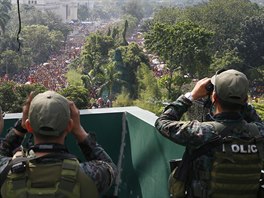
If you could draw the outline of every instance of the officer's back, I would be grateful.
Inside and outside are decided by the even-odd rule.
[[[95,198],[109,189],[113,182],[116,174],[116,168],[111,159],[99,144],[97,144],[94,136],[86,132],[81,125],[79,111],[74,104],[56,92],[48,91],[35,96],[32,100],[32,94],[28,99],[26,104],[23,109],[23,116],[7,134],[0,150],[0,157],[2,162],[9,160],[13,150],[20,146],[22,139],[26,133],[32,133],[34,138],[34,145],[27,150],[20,149],[12,158],[6,169],[2,170],[1,177],[5,179],[1,189],[1,193],[3,197],[86,197]],[[80,163],[74,155],[70,154],[64,144],[64,141],[68,133],[72,133],[79,145],[87,161]]]
[[[167,106],[161,116],[156,121],[155,126],[162,135],[176,143],[186,146],[187,153],[191,164],[186,181],[186,190],[189,197],[213,197],[248,198],[252,197],[256,198],[259,187],[259,182],[263,159],[263,142],[264,128],[258,116],[249,118],[252,123],[248,123],[242,115],[241,113],[242,109],[247,110],[246,106],[249,83],[245,75],[235,70],[227,70],[217,74],[211,78],[205,78],[197,82],[192,91],[181,96],[174,102]],[[179,120],[192,104],[192,102],[207,96],[209,94],[212,103],[210,116],[211,122],[200,122],[196,120],[184,122]],[[212,83],[214,90],[209,93],[207,87]],[[181,174],[175,174],[176,180],[179,179]],[[243,115],[247,115],[251,112],[247,112]]]

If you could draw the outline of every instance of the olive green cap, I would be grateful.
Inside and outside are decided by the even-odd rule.
[[[222,73],[218,74],[214,75],[211,79],[211,81],[214,86],[215,91],[218,97],[224,101],[236,104],[244,105],[246,102],[248,97],[249,83],[247,78],[246,75],[236,70],[232,69],[221,72]]]
[[[64,131],[67,127],[70,116],[70,111],[69,104],[67,99],[61,95],[53,91],[46,91],[35,96],[32,101],[30,105],[29,114],[29,120],[34,133],[38,133],[43,135],[52,136],[60,136]]]

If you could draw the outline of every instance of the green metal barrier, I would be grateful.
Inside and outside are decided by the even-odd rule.
[[[131,198],[169,198],[167,183],[169,172],[169,160],[175,158],[181,158],[184,148],[167,140],[158,133],[154,127],[154,123],[157,118],[153,113],[143,110],[137,107],[126,107],[122,108],[95,109],[91,110],[81,110],[81,122],[84,128],[88,131],[95,132],[98,143],[102,145],[114,161],[118,168],[118,176],[116,180],[116,184],[112,187],[106,195],[106,197]],[[82,161],[84,158],[77,144],[72,135],[68,135],[66,140],[66,144],[69,150],[77,156]],[[3,137],[7,131],[22,114],[8,114],[5,118],[5,126],[4,131],[1,136]]]

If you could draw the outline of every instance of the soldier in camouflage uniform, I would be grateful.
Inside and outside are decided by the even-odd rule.
[[[84,174],[86,178],[84,180],[73,182],[76,183],[80,183],[78,187],[81,191],[77,193],[79,197],[97,197],[108,190],[114,182],[117,171],[115,165],[109,156],[104,150],[96,141],[94,135],[86,132],[81,126],[79,112],[74,103],[53,91],[48,91],[37,95],[33,98],[31,94],[23,108],[23,116],[7,134],[0,149],[0,154],[1,172],[5,168],[12,157],[14,158],[20,155],[26,156],[28,158],[37,158],[37,160],[30,161],[30,167],[32,168],[48,164],[57,164],[65,160],[59,156],[60,155],[64,156],[69,154],[64,144],[64,140],[67,134],[70,133],[75,137],[86,159],[86,161],[77,164],[80,169],[77,174],[77,178],[84,178],[84,176],[79,176],[80,172]],[[16,149],[20,150],[21,143],[26,133],[33,133],[34,141],[34,145],[27,151],[17,152],[14,156],[13,154]],[[1,195],[4,197],[9,197],[16,192],[16,188],[9,192],[11,187],[5,182],[1,189]],[[76,197],[76,195],[71,195],[72,192],[66,192],[65,197]],[[11,180],[13,172],[13,168],[8,175],[9,183]],[[29,189],[24,188],[24,190],[19,192],[19,196],[26,191],[31,193]],[[76,162],[69,161],[69,167]],[[93,182],[90,182],[85,182],[88,177]],[[52,158],[52,153],[60,154],[53,157]],[[52,178],[51,174],[45,176]],[[38,197],[34,193],[32,197]],[[70,159],[75,158],[70,155]],[[72,184],[74,189],[76,184]],[[56,195],[54,191],[52,196]]]
[[[192,161],[192,166],[189,172],[189,180],[186,189],[188,194],[181,197],[205,197],[252,198],[256,198],[259,186],[260,172],[263,160],[263,145],[264,127],[263,123],[252,106],[247,104],[247,97],[249,86],[248,80],[244,74],[235,70],[226,70],[210,78],[205,78],[198,81],[192,91],[180,96],[177,100],[166,106],[164,111],[156,121],[155,125],[158,131],[166,138],[176,143],[186,147],[186,151],[191,155],[197,150],[215,138],[221,136],[221,132],[215,126],[217,123],[226,127],[232,125],[233,128],[229,130],[225,136],[231,137],[231,142],[226,144],[225,149],[221,147],[214,148],[214,147]],[[188,111],[194,101],[209,96],[207,95],[211,94],[210,98],[212,103],[211,114],[210,116],[212,121],[208,122],[200,122],[196,120],[190,121],[180,121],[184,113]],[[222,171],[226,171],[225,174],[219,175],[217,174],[220,169],[214,172],[214,161],[217,157],[226,155],[227,158],[218,163],[226,162],[229,157],[232,163],[226,163]],[[259,148],[254,143],[245,145],[239,141],[245,137],[245,141],[251,138],[255,138],[256,135],[262,141]],[[214,89],[210,94],[207,88],[212,82]],[[257,151],[256,147],[259,151],[256,160],[252,160]],[[236,138],[236,143],[232,138]],[[226,148],[230,145],[230,150]],[[241,158],[234,158],[237,156]]]

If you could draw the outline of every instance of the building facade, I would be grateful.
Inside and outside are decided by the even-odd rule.
[[[51,11],[58,15],[62,20],[64,22],[69,22],[73,20],[77,20],[78,1],[76,0],[19,0],[20,4],[24,4],[31,5],[42,11],[47,11],[45,10]],[[12,4],[17,4],[17,1],[15,0],[11,0]]]

